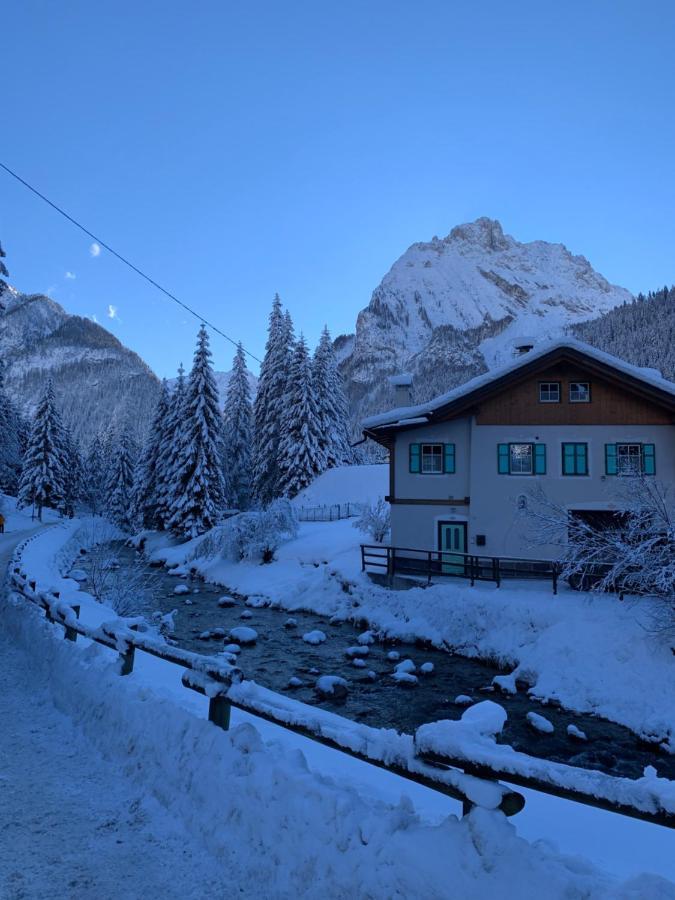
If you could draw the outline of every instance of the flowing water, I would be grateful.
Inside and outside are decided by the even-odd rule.
[[[247,606],[245,597],[229,594],[222,588],[193,577],[178,578],[163,570],[143,565],[148,579],[144,608],[137,611],[149,618],[158,610],[165,614],[176,608],[174,640],[183,648],[206,654],[217,654],[231,640],[221,637],[204,640],[199,635],[216,628],[228,630],[245,624],[259,633],[255,645],[243,645],[237,661],[245,677],[271,689],[375,727],[391,727],[411,734],[420,724],[461,716],[464,707],[454,700],[464,694],[476,700],[492,699],[505,707],[509,717],[499,741],[534,756],[633,778],[641,776],[646,765],[653,765],[661,776],[675,780],[675,757],[642,740],[627,728],[588,714],[578,714],[530,698],[524,688],[515,694],[504,694],[492,689],[491,680],[500,670],[486,662],[449,653],[426,645],[387,641],[370,644],[363,668],[356,668],[345,652],[356,645],[363,629],[350,622],[333,622],[324,616]],[[340,700],[320,698],[313,687],[319,675],[339,675],[349,682],[348,695]],[[400,660],[411,659],[417,667],[418,684],[410,686],[399,685],[390,678],[397,662],[387,658],[392,651],[400,653]],[[553,734],[536,733],[525,717],[529,711],[545,716],[554,726]],[[140,555],[129,547],[119,546],[116,553],[122,570],[139,564]],[[303,640],[303,635],[314,630],[325,632],[326,641],[314,647]],[[574,725],[586,734],[587,742],[573,739],[567,735],[567,725]],[[225,595],[233,597],[234,605],[223,609],[217,601]],[[422,675],[418,668],[426,662],[433,663],[433,673]],[[174,594],[177,584],[187,585],[189,594]],[[87,571],[89,559],[85,556],[76,564]],[[289,687],[291,677],[301,680],[301,686]],[[289,617],[297,621],[297,627],[286,627]]]

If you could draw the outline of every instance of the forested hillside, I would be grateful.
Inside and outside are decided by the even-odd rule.
[[[634,301],[614,308],[597,319],[571,326],[569,331],[574,336],[635,365],[658,369],[664,377],[675,381],[675,285],[646,295],[640,293]]]

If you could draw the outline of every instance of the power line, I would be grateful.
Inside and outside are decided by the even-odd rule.
[[[4,169],[7,173],[28,189],[76,227],[95,241],[99,245],[107,250],[120,261],[165,295],[192,315],[235,346],[240,344],[219,328],[148,275],[117,251],[105,241],[98,237],[73,217],[39,191],[6,165],[0,161],[0,168]],[[261,360],[242,345],[242,348],[246,354],[260,364]]]

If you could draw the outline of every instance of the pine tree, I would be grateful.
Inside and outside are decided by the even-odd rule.
[[[204,325],[200,328],[194,359],[185,394],[184,413],[176,466],[172,479],[172,514],[168,525],[174,533],[183,537],[191,538],[203,533],[216,524],[225,505],[225,482],[222,464],[223,423],[218,403],[218,393],[211,363],[208,334]]]
[[[167,383],[163,381],[159,397],[144,449],[136,473],[133,496],[134,515],[141,527],[154,529],[161,528],[159,480],[161,472],[160,459],[160,450],[170,403]]]
[[[93,439],[90,445],[84,465],[84,479],[83,498],[93,515],[100,514],[103,510],[106,492],[106,465],[110,460],[110,456],[105,457],[103,448],[104,440],[103,436],[99,433]]]
[[[181,363],[178,370],[178,375],[173,393],[169,396],[167,413],[162,427],[158,450],[156,479],[157,505],[156,512],[158,529],[166,530],[172,514],[173,499],[176,492],[176,485],[178,458],[184,415],[185,393],[185,381],[184,370]]]
[[[324,327],[319,343],[314,354],[313,367],[313,376],[315,396],[322,425],[322,450],[325,457],[326,468],[353,464],[354,457],[349,438],[348,421],[348,407],[343,385],[328,328]]]
[[[291,363],[290,381],[285,407],[278,458],[279,484],[283,495],[293,497],[325,469],[326,460],[322,448],[322,423],[315,397],[311,362],[303,335],[296,343]]]
[[[263,505],[268,504],[281,493],[278,478],[277,461],[290,365],[292,334],[292,324],[289,313],[283,314],[280,299],[277,294],[274,299],[269,321],[268,337],[263,361],[261,365],[259,382],[254,407],[254,443],[253,478],[255,498]]]
[[[252,487],[251,458],[252,424],[252,409],[247,368],[243,348],[240,342],[237,348],[227,392],[224,414],[224,447],[228,476],[229,502],[238,509],[243,511],[250,506]]]
[[[24,459],[19,487],[18,504],[19,508],[32,505],[36,511],[38,519],[42,520],[42,511],[45,506],[57,510],[64,502],[67,457],[63,442],[63,430],[56,406],[52,383],[50,378],[36,410],[32,426],[29,442]]]
[[[0,490],[11,495],[16,495],[20,476],[23,452],[23,436],[22,432],[24,425],[21,415],[7,394],[4,385],[4,363],[0,360]]]
[[[84,475],[84,469],[82,457],[80,450],[69,429],[64,426],[63,433],[63,444],[66,461],[66,469],[64,479],[64,495],[61,508],[64,514],[70,517],[74,517],[76,505],[82,498]]]
[[[111,521],[124,530],[131,530],[133,521],[133,514],[131,501],[134,479],[134,446],[127,427],[122,432],[112,457],[111,474],[108,485],[108,493],[106,506],[107,514]]]

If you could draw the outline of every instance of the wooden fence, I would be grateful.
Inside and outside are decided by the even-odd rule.
[[[530,766],[523,772],[516,766],[499,768],[484,761],[476,761],[462,755],[448,756],[419,752],[412,735],[383,735],[381,731],[315,707],[291,700],[244,679],[241,669],[216,658],[176,648],[139,632],[135,620],[120,620],[94,628],[79,621],[79,606],[64,603],[57,592],[42,591],[20,566],[20,547],[11,566],[10,587],[45,612],[46,620],[64,627],[64,639],[75,642],[79,636],[107,647],[119,655],[119,676],[128,676],[133,671],[136,651],[146,653],[183,668],[182,681],[184,686],[209,697],[208,720],[218,727],[229,729],[231,706],[240,710],[460,801],[465,814],[475,805],[500,810],[510,817],[522,810],[525,802],[523,795],[497,780],[502,778],[526,788],[675,829],[675,813],[665,809],[646,791],[639,805],[629,802],[635,782],[569,766],[556,766],[566,777],[528,774]],[[546,765],[544,761],[518,754],[528,760]]]
[[[430,583],[433,577],[452,577],[468,580],[472,586],[478,581],[492,582],[500,586],[503,579],[534,579],[551,581],[553,593],[557,594],[558,584],[561,568],[559,563],[548,560],[535,560],[477,555],[451,551],[425,550],[379,545],[361,544],[362,571],[376,571],[391,578],[395,575],[423,577]]]

